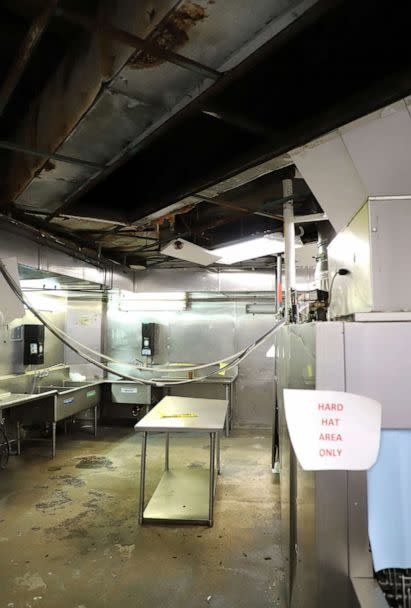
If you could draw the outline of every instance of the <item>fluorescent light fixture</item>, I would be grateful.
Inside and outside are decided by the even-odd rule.
[[[42,293],[37,293],[29,292],[28,294],[24,294],[27,300],[34,308],[42,312],[51,312],[55,313],[59,312],[63,312],[67,310],[67,307],[65,298],[52,296]]]
[[[226,265],[230,265],[241,261],[250,260],[269,255],[273,255],[284,252],[284,238],[282,233],[274,233],[251,239],[212,250],[208,250],[188,242],[183,239],[176,239],[161,250],[162,254],[206,266],[216,262]],[[302,247],[303,244],[299,236],[295,238],[296,248]]]
[[[122,291],[120,295],[119,306],[119,310],[124,312],[133,311],[182,311],[186,309],[186,296],[185,292],[161,292],[135,293]]]
[[[207,266],[219,260],[219,256],[213,252],[182,239],[176,239],[161,249],[161,254],[198,264],[203,266]]]
[[[273,255],[284,252],[284,239],[282,233],[275,233],[251,239],[234,244],[212,250],[214,254],[219,256],[219,263],[228,265],[269,255]],[[301,247],[302,243],[300,238],[296,236],[296,247]]]

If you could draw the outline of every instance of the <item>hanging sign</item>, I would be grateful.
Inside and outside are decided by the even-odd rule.
[[[354,394],[336,391],[306,390],[284,389],[285,415],[292,445],[302,468],[306,470],[369,470],[377,460],[380,442],[381,426],[381,404],[374,400]]]

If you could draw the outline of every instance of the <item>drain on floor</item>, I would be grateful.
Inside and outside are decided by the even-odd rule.
[[[91,469],[105,468],[114,470],[113,464],[111,460],[105,457],[97,456],[88,456],[79,458],[79,461],[75,468]]]

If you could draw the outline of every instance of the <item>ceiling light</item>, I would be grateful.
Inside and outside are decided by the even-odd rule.
[[[219,256],[213,252],[206,249],[184,240],[185,239],[175,239],[161,250],[161,254],[165,255],[204,266],[207,266],[219,260]]]
[[[119,306],[119,310],[124,312],[133,311],[181,311],[186,310],[186,296],[185,292],[157,292],[137,293],[122,291],[120,295]]]
[[[228,265],[269,255],[273,255],[284,252],[284,239],[282,233],[275,233],[254,238],[234,244],[212,250],[212,253],[219,256],[219,263]],[[296,236],[296,247],[301,247],[302,243],[300,238]]]
[[[129,268],[133,270],[140,271],[146,270],[146,266],[145,266],[141,264],[135,264],[132,263],[128,264]]]

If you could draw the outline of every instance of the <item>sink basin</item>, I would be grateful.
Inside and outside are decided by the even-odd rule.
[[[57,390],[60,393],[79,388],[79,389],[86,386],[92,385],[94,381],[79,381],[79,382],[67,380],[61,383],[57,383],[50,385],[44,385],[36,387],[36,393],[42,393],[53,390]]]

